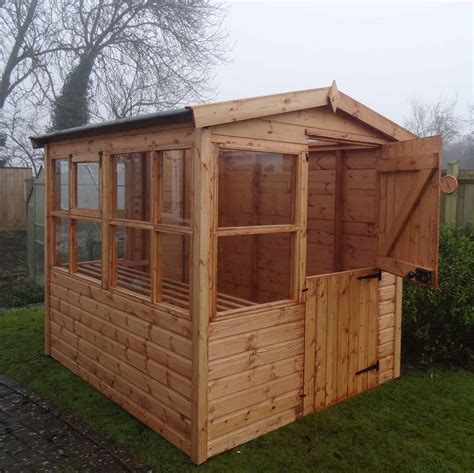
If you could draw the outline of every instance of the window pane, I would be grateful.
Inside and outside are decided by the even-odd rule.
[[[294,197],[296,178],[296,156],[277,153],[269,153],[234,150],[219,150],[219,196],[219,227],[265,225],[294,223]]]
[[[160,233],[159,238],[159,248],[158,252],[159,268],[159,273],[161,276],[161,282],[159,280],[158,299],[182,308],[189,310],[189,286],[190,240],[190,236],[164,233]]]
[[[280,234],[268,234],[220,237],[218,243],[217,306],[217,312],[253,305],[282,300],[291,298],[292,260],[293,234],[287,233]]]
[[[100,181],[100,167],[99,163],[77,163],[76,167],[77,177],[77,208],[94,209],[99,209]]]
[[[172,150],[160,152],[160,223],[189,226],[190,224],[190,206],[191,172],[191,154],[190,150]]]
[[[138,293],[143,295],[150,296],[151,267],[150,266],[150,242],[151,232],[147,230],[121,226],[115,227],[115,243],[114,247],[116,262],[117,262],[113,279],[117,287],[121,287]]]
[[[100,280],[102,271],[101,258],[101,224],[94,222],[82,220],[76,220],[76,236],[77,272],[96,278]]]
[[[53,204],[54,210],[69,210],[69,161],[66,159],[55,159],[54,162],[54,202]]]
[[[69,264],[69,220],[61,218],[54,218],[55,232],[55,246],[54,265],[67,268]]]
[[[112,208],[112,213],[113,217],[133,220],[147,221],[151,221],[150,191],[151,161],[148,153],[130,153],[117,155],[113,157],[114,182],[114,202]]]

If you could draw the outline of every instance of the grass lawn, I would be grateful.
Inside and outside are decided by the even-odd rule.
[[[52,400],[60,407],[78,416],[87,426],[100,430],[111,439],[126,444],[137,460],[152,465],[154,471],[179,472],[198,470],[203,472],[308,471],[348,471],[353,472],[422,471],[431,472],[454,471],[472,471],[474,462],[474,374],[468,372],[436,370],[429,372],[405,372],[402,378],[318,414],[309,416],[210,460],[197,468],[179,451],[52,359],[42,355],[43,345],[43,309],[19,309],[0,314],[0,373],[7,374],[25,386]]]

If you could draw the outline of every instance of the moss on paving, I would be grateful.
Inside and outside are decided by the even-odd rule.
[[[186,456],[52,359],[43,355],[43,309],[34,308],[8,311],[0,314],[0,372],[10,376],[27,387],[54,401],[58,406],[78,416],[86,424],[101,431],[111,439],[126,444],[136,459],[152,466],[154,471],[179,472],[194,470],[205,472],[306,471],[395,472],[472,471],[474,447],[473,425],[474,413],[474,375],[468,372],[437,369],[429,372],[411,371],[403,374],[402,378],[318,414],[309,416],[214,458],[196,468]]]

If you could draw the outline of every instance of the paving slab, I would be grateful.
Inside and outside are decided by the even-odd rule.
[[[147,472],[151,469],[135,462],[124,447],[107,440],[98,433],[84,427],[76,418],[57,409],[54,404],[27,390],[7,376],[0,375],[0,472],[9,473],[30,471],[39,472],[61,471],[102,472]]]

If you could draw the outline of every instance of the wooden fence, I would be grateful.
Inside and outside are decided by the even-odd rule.
[[[31,184],[32,172],[31,168],[0,168],[0,231],[9,231],[26,230],[27,215],[26,212],[26,198],[29,193]]]
[[[447,174],[455,176],[458,179],[459,185],[458,189],[452,194],[441,194],[441,222],[458,227],[463,227],[469,225],[474,225],[474,169],[459,169],[459,161],[455,161],[448,164]]]

